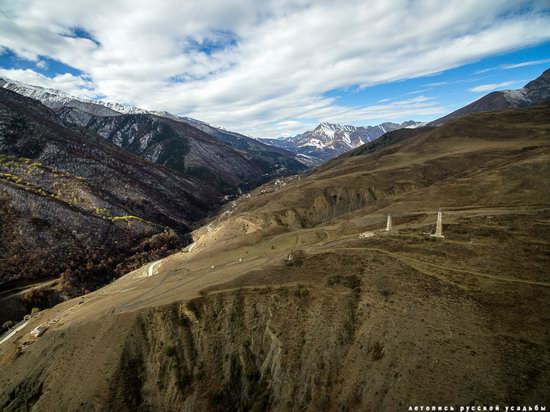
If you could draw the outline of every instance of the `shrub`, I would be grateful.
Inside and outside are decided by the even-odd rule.
[[[388,288],[381,288],[380,291],[381,295],[383,296],[385,300],[388,300],[392,293]]]
[[[375,342],[369,351],[371,355],[372,360],[376,361],[382,359],[384,355],[384,351],[383,347],[379,342]]]
[[[309,291],[304,285],[300,284],[299,284],[295,292],[295,295],[299,297],[304,298],[308,296],[309,295]]]
[[[12,328],[15,324],[13,321],[9,320],[2,324],[2,330],[5,331],[6,331]]]
[[[175,346],[167,346],[164,350],[166,356],[171,357],[175,357],[177,353]]]
[[[221,392],[212,393],[210,396],[210,401],[212,405],[218,405],[222,403],[224,399],[224,395],[222,390]]]
[[[41,311],[40,310],[38,307],[33,307],[31,311],[32,316],[33,315]]]
[[[361,283],[360,279],[355,275],[346,276],[336,275],[331,275],[327,280],[327,285],[332,287],[334,286],[341,285],[348,288],[353,289],[360,287]]]
[[[52,296],[54,292],[51,289],[43,287],[41,288],[37,287],[29,290],[22,294],[20,300],[25,306],[27,310],[31,309],[31,313],[35,313],[40,310],[37,308],[42,307],[51,306],[49,302],[55,300],[53,296]],[[35,308],[36,312],[32,312]]]
[[[50,224],[48,221],[41,218],[37,216],[32,216],[30,220],[31,225],[32,225],[40,229],[41,228],[45,228],[50,226]]]
[[[190,374],[184,373],[180,375],[178,379],[178,383],[180,387],[181,390],[184,390],[187,386],[191,385],[192,381],[192,377]]]

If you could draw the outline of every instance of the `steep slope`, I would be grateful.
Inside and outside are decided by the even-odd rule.
[[[3,262],[0,283],[12,280],[52,279],[65,272],[68,291],[75,292],[93,288],[137,265],[186,243],[186,236],[194,222],[205,217],[209,209],[221,203],[223,195],[204,185],[200,180],[188,177],[130,155],[96,135],[68,128],[53,112],[38,102],[7,90],[0,89],[0,192],[2,212],[0,216],[0,258]]]
[[[247,410],[262,411],[405,410],[418,405],[512,405],[546,405],[550,400],[550,331],[547,312],[550,295],[548,274],[550,233],[550,106],[502,112],[474,114],[413,136],[401,136],[376,150],[332,160],[308,175],[270,183],[236,200],[207,225],[193,232],[194,244],[186,250],[128,274],[102,290],[36,315],[0,347],[0,408],[7,410]],[[443,207],[445,239],[431,237],[438,207]],[[388,211],[394,216],[394,232],[382,232]],[[40,323],[48,328],[42,337],[34,338],[28,333]]]
[[[541,105],[550,102],[550,69],[547,69],[536,79],[526,84],[522,89],[514,90],[497,91],[488,94],[470,104],[430,123],[429,126],[439,126],[446,123],[451,120],[462,117],[468,114],[481,112],[496,111],[508,109]]]
[[[281,147],[287,150],[292,151],[301,156],[300,160],[314,164],[319,164],[364,144],[372,141],[378,138],[388,131],[396,130],[402,128],[414,128],[420,126],[420,122],[408,121],[401,124],[388,122],[375,126],[357,127],[349,125],[343,125],[327,123],[321,123],[314,130],[305,132],[296,136],[282,139],[261,139],[272,145]]]
[[[305,169],[304,164],[297,160],[294,153],[286,150],[275,145],[269,145],[258,139],[253,138],[234,132],[220,128],[214,127],[204,122],[194,119],[186,117],[176,116],[166,112],[154,112],[159,116],[186,123],[212,136],[236,149],[255,156],[260,159],[270,164],[273,164],[281,170],[286,169],[293,171],[300,171]]]
[[[304,170],[305,166],[284,153],[278,153],[277,149],[271,150],[265,145],[258,148],[248,143],[239,144],[236,140],[228,144],[180,120],[148,114],[143,114],[108,116],[94,116],[73,108],[64,108],[55,110],[63,120],[78,125],[97,133],[113,143],[153,162],[206,179],[220,190],[229,191],[234,187],[246,188],[253,187],[274,177]]]

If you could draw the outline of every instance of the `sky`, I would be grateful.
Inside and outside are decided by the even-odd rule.
[[[387,121],[428,121],[442,116],[494,90],[519,88],[550,67],[550,5],[549,1],[491,0],[315,0],[158,0],[154,1],[136,0],[0,0],[0,76],[32,84],[59,89],[77,96],[112,101],[196,118],[214,125],[256,137],[279,137],[293,135],[311,129],[321,121],[357,125],[372,125]]]

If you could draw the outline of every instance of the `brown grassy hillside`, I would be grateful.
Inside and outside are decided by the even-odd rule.
[[[206,410],[341,411],[408,410],[408,405],[545,405],[550,401],[550,333],[547,307],[550,302],[550,230],[549,167],[550,107],[542,107],[499,113],[473,115],[369,153],[334,160],[311,174],[265,185],[228,206],[214,221],[193,233],[194,247],[128,274],[107,287],[34,316],[22,330],[0,346],[0,406],[6,410]],[[438,208],[443,208],[444,239],[431,238]],[[40,323],[50,328],[38,339],[28,336],[31,329]],[[394,215],[394,232],[382,232],[388,211]],[[372,237],[359,238],[368,231]]]

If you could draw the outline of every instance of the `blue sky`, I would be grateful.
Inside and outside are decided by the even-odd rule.
[[[449,112],[459,108],[494,90],[504,90],[521,88],[528,82],[541,75],[544,70],[550,68],[550,42],[546,42],[539,45],[490,56],[475,62],[440,72],[436,74],[382,84],[365,88],[352,87],[328,91],[326,95],[337,99],[339,104],[350,107],[359,106],[367,106],[407,99],[421,95],[437,101]],[[416,116],[414,120],[426,121],[435,118],[431,115],[425,116]],[[381,122],[386,119],[379,118],[372,121]],[[403,121],[408,119],[402,116],[398,121]],[[357,125],[361,124],[360,119]]]
[[[46,56],[39,56],[38,60],[29,60],[21,57],[9,49],[4,49],[0,55],[0,67],[4,69],[21,70],[32,70],[49,78],[53,78],[57,75],[66,73],[77,76],[81,76],[85,74],[84,72],[61,62],[50,58]]]
[[[385,121],[432,120],[454,110],[493,90],[519,88],[550,67],[550,8],[546,0],[450,0],[442,3],[425,0],[339,0],[284,0],[237,0],[165,1],[152,3],[148,0],[113,0],[108,8],[99,8],[93,0],[22,0],[0,4],[0,76],[46,87],[56,88],[83,97],[108,100],[192,117],[256,137],[275,137],[291,135],[310,129],[322,121],[359,125],[377,124]]]

